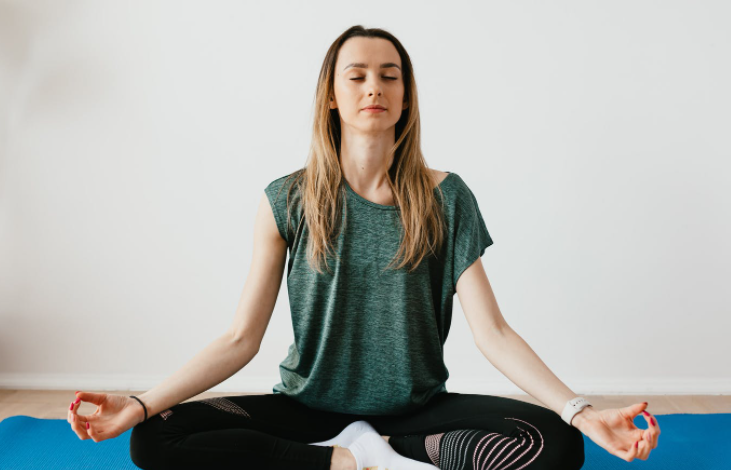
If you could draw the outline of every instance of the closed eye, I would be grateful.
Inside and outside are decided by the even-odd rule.
[[[393,77],[384,76],[383,78],[391,80],[396,80],[399,78]],[[365,77],[358,77],[356,78],[352,78],[349,80],[361,80]]]

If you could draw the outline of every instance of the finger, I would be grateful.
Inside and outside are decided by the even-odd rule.
[[[86,426],[86,432],[89,436],[95,443],[105,439],[101,436],[104,433],[94,427],[98,425],[96,422],[92,423],[91,421],[87,421]]]
[[[660,432],[660,428],[657,421],[651,414],[646,411],[643,411],[642,414],[644,418],[648,424],[648,429],[644,431],[644,439],[648,441],[651,445],[651,448],[655,448],[657,444],[657,437]]]
[[[652,449],[652,444],[648,441],[643,440],[639,442],[639,458],[642,460],[647,460],[649,456]]]
[[[105,398],[107,394],[98,393],[84,392],[80,392],[75,395],[84,401],[92,403],[96,405],[101,405]]]
[[[91,423],[87,421],[85,424],[85,432],[88,434],[90,438],[96,442],[95,436],[93,434],[92,435],[93,431],[91,427]]]
[[[81,440],[85,440],[90,439],[90,437],[87,432],[86,428],[87,422],[78,420],[72,423],[72,429],[77,435]]]
[[[81,399],[77,399],[76,401],[72,402],[70,407],[71,419],[75,421],[79,421],[80,419],[85,420],[87,419],[87,416],[81,415],[78,414],[78,410],[82,401]]]
[[[71,402],[70,409],[68,412],[70,415],[70,421],[72,429],[77,435],[80,439],[85,440],[90,438],[85,430],[86,426],[86,417],[76,414],[76,411],[80,403]]]
[[[646,432],[644,436],[644,439],[649,443],[651,450],[656,448],[658,444],[658,436],[660,433],[659,431],[652,429],[654,428],[649,428]]]
[[[76,416],[77,420],[82,419],[80,420],[86,421],[90,420],[93,416],[98,414],[100,410],[100,406],[97,406],[95,412],[91,414],[87,415],[82,415],[78,414],[79,408],[80,410],[80,404],[85,401],[80,399],[79,398],[79,403],[75,405],[75,406],[72,410],[72,411]]]
[[[657,428],[658,426],[657,420],[647,411],[645,410],[641,413],[642,415],[649,425],[649,427]]]
[[[636,458],[637,458],[639,451],[638,446],[637,448],[638,443],[636,442],[630,446],[630,448],[624,451],[621,451],[619,457],[620,457],[628,462],[630,462]]]
[[[75,401],[71,401],[69,409],[67,413],[67,420],[70,424],[74,422],[76,418],[75,410],[78,405],[79,404]]]
[[[648,446],[647,442],[641,439],[635,442],[635,443],[631,449],[631,454],[633,459],[637,459],[646,460],[647,456],[646,449]]]

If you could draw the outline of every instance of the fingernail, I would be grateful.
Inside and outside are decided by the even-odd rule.
[[[81,393],[80,392],[80,391],[76,391],[75,394]]]
[[[651,418],[651,425],[655,425],[655,422],[653,418]]]
[[[635,444],[635,447],[638,448],[638,440]]]
[[[643,402],[644,405],[648,405],[648,402]]]
[[[90,428],[90,424],[88,421],[86,424],[86,428],[89,429]]]
[[[641,412],[646,416],[650,416],[648,412],[644,411]]]
[[[73,410],[74,405],[73,401],[70,406],[69,410]]]
[[[72,403],[76,404],[80,403],[81,399],[79,398],[78,398]]]
[[[74,422],[75,420],[75,416],[73,413],[71,416],[71,422]]]

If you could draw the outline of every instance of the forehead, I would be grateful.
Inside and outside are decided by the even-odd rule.
[[[380,38],[373,38],[355,37],[348,40],[341,46],[336,63],[336,68],[337,72],[344,72],[344,68],[350,64],[357,63],[366,65],[369,68],[378,69],[383,63],[394,63],[401,68],[402,66],[399,54],[395,47],[390,41]],[[347,69],[350,70],[354,69],[354,66]]]

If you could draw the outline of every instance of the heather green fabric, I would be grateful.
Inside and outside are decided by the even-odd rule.
[[[455,173],[450,173],[439,185],[444,195],[447,236],[441,256],[425,256],[415,273],[407,273],[406,269],[382,271],[396,253],[400,242],[401,228],[396,207],[377,204],[360,196],[343,180],[346,199],[344,228],[334,247],[340,260],[329,255],[330,273],[324,268],[322,274],[310,269],[306,257],[308,231],[303,216],[296,184],[287,205],[287,192],[294,178],[285,185],[286,175],[271,182],[265,189],[281,235],[288,243],[287,286],[295,339],[280,367],[281,382],[273,386],[273,393],[283,393],[312,408],[343,413],[367,415],[396,415],[408,413],[422,406],[435,394],[447,391],[445,383],[449,375],[443,359],[444,346],[450,328],[456,283],[463,271],[476,261],[493,242],[489,234],[474,195],[462,178]],[[434,188],[435,196],[441,201],[439,190]]]

